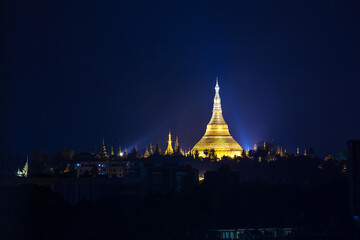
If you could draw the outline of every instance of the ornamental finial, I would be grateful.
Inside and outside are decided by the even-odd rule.
[[[220,87],[219,89],[218,81],[218,77],[216,77],[216,84],[215,89],[218,94]]]

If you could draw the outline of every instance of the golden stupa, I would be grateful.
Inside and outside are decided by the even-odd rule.
[[[193,155],[197,150],[200,157],[205,157],[204,151],[206,148],[209,152],[213,148],[217,157],[220,158],[224,156],[234,157],[235,156],[240,156],[243,150],[241,146],[233,139],[229,132],[228,126],[225,121],[222,114],[221,101],[219,91],[218,79],[216,79],[215,94],[214,100],[213,111],[211,119],[207,126],[205,134],[197,144],[193,148],[191,151]]]

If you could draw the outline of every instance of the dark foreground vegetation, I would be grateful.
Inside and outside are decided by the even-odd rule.
[[[170,192],[163,194],[147,194],[141,197],[130,197],[106,196],[94,203],[86,201],[81,201],[74,207],[70,206],[59,196],[47,188],[34,185],[2,186],[0,190],[3,197],[0,204],[1,212],[1,227],[6,229],[2,232],[3,239],[163,239],[203,239],[216,237],[208,230],[226,228],[265,227],[294,227],[298,229],[289,239],[310,239],[314,238],[331,239],[352,239],[353,230],[348,215],[348,188],[346,178],[340,178],[321,186],[304,188],[286,184],[269,185],[263,181],[254,179],[241,184],[235,184],[231,188],[205,182],[195,189],[178,193]]]

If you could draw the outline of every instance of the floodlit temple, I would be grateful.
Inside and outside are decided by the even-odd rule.
[[[194,154],[197,150],[200,157],[206,157],[204,150],[209,150],[214,149],[217,157],[220,158],[224,156],[234,157],[235,156],[240,156],[243,150],[241,146],[233,139],[229,132],[228,126],[225,121],[222,114],[221,101],[219,91],[218,79],[216,79],[215,94],[214,100],[213,111],[211,119],[207,126],[205,134],[197,144],[193,148],[190,153]]]

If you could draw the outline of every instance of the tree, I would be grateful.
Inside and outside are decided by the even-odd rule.
[[[207,149],[206,148],[203,152],[205,155],[207,157],[209,153],[209,150]]]
[[[54,155],[53,154],[52,161],[53,167],[59,171],[60,172],[64,171],[68,165],[69,164],[73,164],[73,159],[75,151],[76,150],[72,150],[65,147],[61,147],[60,151]]]
[[[33,161],[31,165],[31,172],[36,173],[41,173],[48,164],[48,155],[45,154],[42,150],[38,149],[33,149],[35,150],[32,150]]]
[[[199,152],[196,148],[195,153],[194,155],[196,159],[199,157]]]
[[[273,148],[273,143],[269,142],[262,141],[258,143],[258,149],[268,150],[272,150]]]
[[[213,159],[216,158],[216,154],[215,149],[210,149],[209,152],[210,159],[211,158]]]
[[[252,157],[254,156],[254,152],[256,151],[252,150],[249,150],[248,153],[249,156]]]
[[[178,156],[181,155],[181,150],[180,146],[178,142],[178,141],[177,139],[177,144],[175,144],[174,154]]]
[[[134,159],[138,157],[138,152],[136,147],[134,147],[129,155],[129,159],[130,158]]]
[[[309,155],[312,156],[315,154],[315,151],[311,146],[309,150]]]
[[[159,144],[159,142],[157,142],[155,150],[155,155],[158,155],[156,156],[161,155],[161,150]]]
[[[95,145],[93,145],[91,149],[92,149],[93,153],[96,153],[97,149],[97,146]]]
[[[244,158],[248,157],[246,155],[246,151],[244,149],[241,153],[241,157]]]

